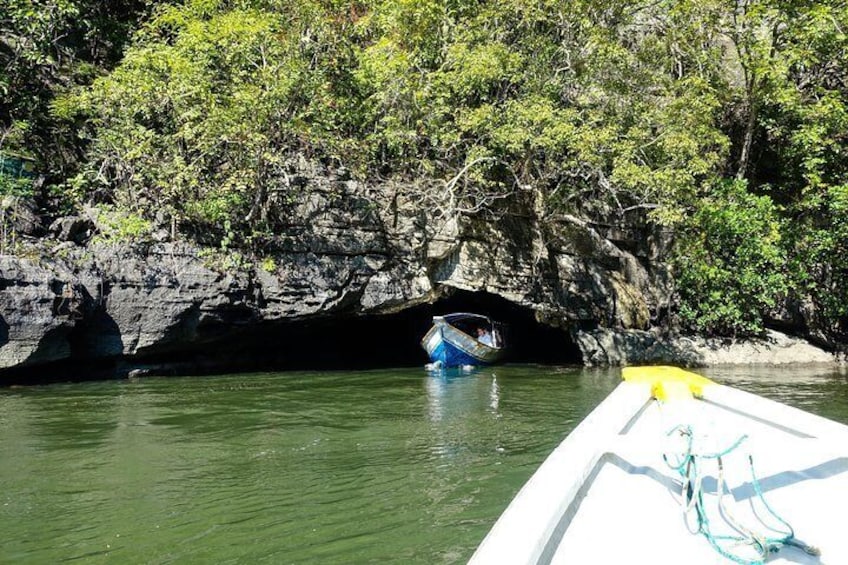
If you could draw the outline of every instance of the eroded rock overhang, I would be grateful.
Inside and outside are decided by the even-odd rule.
[[[433,211],[421,206],[415,187],[388,184],[368,186],[315,171],[306,172],[304,200],[293,207],[286,227],[267,242],[268,261],[232,269],[210,261],[208,253],[190,244],[169,242],[128,245],[40,241],[34,258],[5,256],[0,259],[0,370],[7,375],[98,368],[105,373],[121,374],[136,368],[184,373],[229,370],[414,365],[426,361],[417,345],[433,315],[464,309],[498,317],[514,326],[515,361],[583,363],[573,333],[586,328],[648,329],[667,303],[667,274],[659,258],[659,240],[642,224],[615,227],[568,216],[541,219],[533,210],[532,198],[487,217]]]

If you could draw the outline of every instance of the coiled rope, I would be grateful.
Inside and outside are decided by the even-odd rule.
[[[682,480],[682,504],[686,525],[693,534],[703,534],[714,549],[727,559],[742,565],[762,565],[769,554],[787,545],[798,547],[811,555],[820,555],[819,550],[802,542],[795,537],[793,528],[771,508],[765,499],[754,469],[753,457],[749,455],[748,460],[754,491],[768,514],[781,525],[777,528],[768,525],[755,511],[755,515],[764,529],[775,536],[746,526],[736,519],[724,503],[725,486],[723,458],[733,452],[747,439],[747,435],[742,435],[728,447],[720,451],[711,453],[696,453],[694,449],[694,434],[691,426],[677,425],[668,432],[667,437],[676,434],[686,439],[686,446],[683,452],[675,455],[663,454],[664,462],[679,474]],[[716,492],[719,514],[738,535],[718,535],[713,532],[704,502],[703,469],[708,460],[716,460],[718,473]],[[730,550],[731,546],[745,546],[754,552],[751,558]],[[695,527],[690,524],[690,516],[693,510],[696,518]]]

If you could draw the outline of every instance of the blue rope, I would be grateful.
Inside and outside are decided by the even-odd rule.
[[[820,555],[820,550],[795,538],[794,530],[788,522],[774,511],[765,499],[754,469],[753,458],[750,454],[748,460],[752,478],[752,484],[756,495],[770,515],[782,524],[788,531],[785,535],[779,538],[765,538],[770,542],[778,544],[776,548],[771,548],[771,551],[776,551],[780,549],[780,546],[789,545],[799,548],[811,555],[817,556]],[[780,531],[773,528],[768,528],[774,531]]]
[[[744,527],[731,523],[734,529],[746,535],[740,536],[713,534],[704,504],[699,461],[704,460],[716,460],[719,471],[718,483],[719,507],[723,493],[723,463],[722,458],[732,453],[747,439],[747,435],[742,435],[728,447],[715,453],[693,454],[694,435],[691,426],[677,425],[668,432],[667,436],[677,433],[687,438],[685,452],[672,459],[664,452],[663,459],[668,466],[679,474],[683,480],[684,507],[688,510],[694,507],[697,518],[697,528],[693,533],[703,534],[713,548],[724,557],[741,565],[763,565],[765,558],[769,553],[777,551],[784,545],[791,545],[799,548],[812,555],[820,555],[818,549],[803,543],[795,538],[793,528],[769,506],[764,497],[754,469],[752,456],[748,456],[749,467],[751,471],[753,487],[756,495],[770,515],[774,517],[788,532],[784,532],[768,526],[760,519],[763,525],[771,531],[784,534],[778,537],[760,536]],[[760,557],[752,559],[735,554],[726,549],[724,545],[731,542],[744,543],[753,548]]]

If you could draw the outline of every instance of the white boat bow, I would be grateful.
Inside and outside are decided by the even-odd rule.
[[[710,381],[701,376],[671,367],[624,368],[624,381],[556,448],[513,500],[473,555],[471,564],[616,563],[652,564],[783,563],[848,564],[848,541],[842,517],[848,505],[848,426]]]

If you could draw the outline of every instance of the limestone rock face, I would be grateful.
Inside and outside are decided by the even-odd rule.
[[[0,311],[8,329],[0,338],[0,366],[5,368],[73,358],[86,359],[132,355],[147,348],[176,347],[202,338],[202,324],[208,320],[226,318],[227,322],[251,316],[250,308],[239,312],[245,285],[236,278],[215,272],[203,266],[194,249],[172,245],[147,250],[143,255],[131,248],[96,246],[80,252],[71,260],[52,262],[48,270],[25,259],[7,256],[0,259]]]
[[[7,242],[14,241],[20,236],[36,236],[42,233],[41,219],[37,212],[37,208],[32,200],[19,196],[4,195],[0,199],[0,226],[2,226],[3,243],[1,251],[5,254]]]
[[[776,365],[821,363],[832,364],[839,362],[838,357],[801,339],[791,337],[775,331],[769,331],[761,338],[740,340],[711,338],[692,336],[665,337],[654,331],[597,329],[592,331],[575,331],[575,339],[583,353],[585,365],[606,366],[618,366],[666,363],[688,367],[734,365]]]
[[[654,351],[656,360],[667,359],[670,351],[655,347],[645,335],[669,300],[669,280],[662,258],[664,241],[639,221],[614,226],[570,216],[544,217],[532,194],[519,193],[494,213],[485,216],[449,206],[455,194],[436,201],[431,196],[445,193],[446,187],[391,182],[368,184],[350,180],[346,174],[303,161],[292,178],[300,195],[275,222],[281,227],[269,240],[266,260],[229,266],[207,250],[155,236],[145,245],[95,243],[90,223],[78,218],[59,219],[50,228],[57,239],[38,241],[28,253],[0,256],[0,370],[66,361],[155,359],[191,352],[203,352],[203,347],[272,324],[402,312],[412,307],[433,302],[457,289],[490,293],[532,312],[541,323],[576,332],[581,327],[612,328],[623,336],[574,333],[588,364],[616,364],[632,355],[611,352],[636,348]]]
[[[0,256],[0,328],[0,360],[0,367],[9,367],[30,363],[44,363],[67,358],[71,352],[67,337],[74,325],[63,298],[68,281],[50,270],[33,263],[10,256]]]

